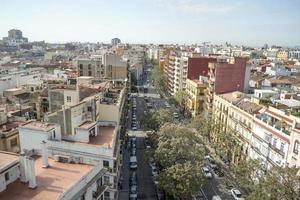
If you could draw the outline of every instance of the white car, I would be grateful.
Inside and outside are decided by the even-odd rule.
[[[205,167],[201,168],[203,169],[204,175],[205,177],[210,179],[211,177],[212,179],[212,175],[209,169],[210,168]]]
[[[136,131],[137,130],[137,126],[132,126],[132,130]]]
[[[232,189],[231,190],[231,194],[234,198],[236,200],[244,200],[244,198],[243,198],[241,193],[238,189],[234,188]]]
[[[130,198],[131,200],[136,199],[137,199],[138,195],[137,187],[138,186],[134,185],[130,187]]]

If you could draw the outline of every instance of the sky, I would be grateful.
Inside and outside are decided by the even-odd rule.
[[[238,45],[261,46],[266,43],[270,45],[293,46],[300,45],[300,0],[117,0],[12,0],[0,0],[0,38],[7,36],[7,30],[14,28],[22,30],[24,36],[28,37],[30,41],[63,42],[110,42],[111,38],[118,37],[124,42],[133,43],[148,43],[199,44],[205,41],[220,44],[227,42]]]

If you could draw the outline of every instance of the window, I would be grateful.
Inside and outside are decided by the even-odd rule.
[[[87,109],[88,112],[91,112],[92,111],[92,107],[90,106],[88,106]]]
[[[283,151],[284,151],[285,144],[283,143],[281,143],[280,150]]]
[[[109,161],[103,160],[103,167],[108,168],[109,168]]]
[[[276,148],[277,141],[278,140],[274,138],[273,142],[273,146],[275,146]]]
[[[6,172],[5,175],[5,181],[9,181],[9,172]]]
[[[67,102],[71,102],[71,96],[67,96]]]
[[[80,71],[80,76],[83,76],[83,71]]]
[[[92,71],[90,69],[88,72],[88,76],[92,76]]]
[[[80,198],[81,200],[85,200],[85,195],[87,194],[83,193]]]
[[[53,138],[56,138],[56,133],[54,129],[53,132]]]
[[[109,176],[104,176],[104,183],[105,185],[109,185]]]
[[[299,142],[297,139],[294,144],[293,152],[296,154],[298,154],[299,148],[300,143]]]
[[[10,140],[10,146],[12,147],[17,146],[17,138],[14,138]]]
[[[104,197],[106,198],[110,198],[110,193],[106,191],[104,193]]]
[[[92,68],[91,64],[88,64],[88,70],[91,70]]]
[[[80,71],[81,70],[83,69],[83,65],[81,63],[79,66]]]

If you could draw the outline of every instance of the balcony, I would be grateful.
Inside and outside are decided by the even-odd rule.
[[[104,185],[100,186],[98,186],[96,191],[93,192],[93,198],[96,199],[97,199],[107,190],[108,186]]]

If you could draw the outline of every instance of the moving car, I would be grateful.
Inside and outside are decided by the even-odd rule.
[[[210,172],[208,167],[203,167],[202,170],[203,168],[204,175],[205,177],[210,179],[211,177],[212,179],[212,175],[211,172]]]
[[[231,194],[235,200],[244,200],[244,198],[243,198],[241,193],[238,189],[234,188],[232,189],[231,190]]]

